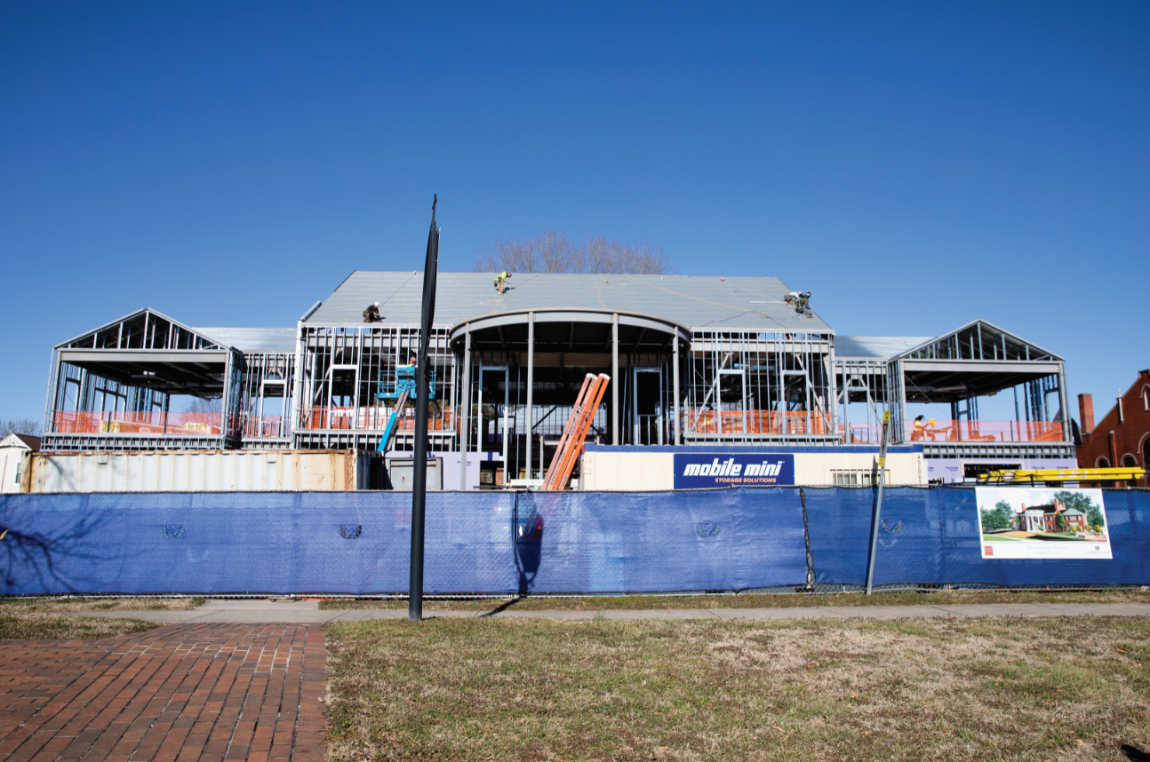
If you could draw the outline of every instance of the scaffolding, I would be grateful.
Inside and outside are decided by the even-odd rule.
[[[344,448],[374,450],[384,432],[397,400],[377,398],[377,393],[395,382],[397,366],[407,364],[416,351],[419,331],[416,326],[328,326],[302,325],[300,331],[294,398],[299,400],[295,414],[294,437],[296,446],[302,448]],[[429,411],[428,430],[432,451],[456,451],[458,446],[456,358],[448,349],[446,328],[435,328],[430,338],[428,360],[436,374],[439,401]],[[411,450],[414,446],[414,400],[410,400],[406,409],[398,412],[395,450]]]
[[[832,337],[828,334],[810,333],[778,333],[726,331],[693,331],[690,354],[686,370],[682,427],[684,440],[689,443],[715,442],[736,443],[830,443],[838,441],[835,425],[835,411],[830,402],[835,396],[831,360]]]

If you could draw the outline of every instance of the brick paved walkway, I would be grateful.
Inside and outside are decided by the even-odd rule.
[[[323,760],[323,697],[325,693],[325,649],[323,633],[318,625],[252,624],[177,624],[104,641],[9,641],[0,646],[0,759],[10,762],[29,760],[102,760],[161,762],[196,760]]]

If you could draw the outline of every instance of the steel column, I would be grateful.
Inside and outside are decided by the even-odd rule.
[[[1059,388],[1060,404],[1062,412],[1062,424],[1065,441],[1069,442],[1073,441],[1070,425],[1070,417],[1069,410],[1067,406],[1068,402],[1066,394],[1066,384],[1064,367],[1064,363],[1060,363],[1060,368],[1058,376],[1059,382]],[[1112,464],[1117,467],[1119,464]]]
[[[612,445],[620,445],[619,436],[619,397],[618,393],[619,385],[619,318],[618,313],[613,313],[612,318],[612,377],[610,382],[612,391],[612,406],[611,410],[612,426]]]
[[[674,444],[677,446],[681,444],[680,378],[679,355],[679,340],[676,334],[673,339],[674,346],[673,359],[673,382],[674,404]]]
[[[528,360],[527,375],[526,428],[527,432],[526,441],[526,477],[529,482],[532,478],[532,457],[533,453],[532,432],[533,402],[533,377],[534,355],[534,335],[535,313],[531,312],[528,317]]]
[[[465,348],[462,374],[462,424],[460,430],[460,452],[461,456],[460,471],[460,482],[459,487],[461,491],[467,489],[466,479],[470,428],[470,390],[471,364],[470,360],[471,350],[471,335],[469,330],[465,335]]]

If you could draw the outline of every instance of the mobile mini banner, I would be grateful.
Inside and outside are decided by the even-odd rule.
[[[711,453],[674,454],[674,488],[681,489],[746,486],[794,485],[794,457],[790,454],[764,453],[745,453],[733,454]]]
[[[1102,489],[1060,489],[1017,487],[977,487],[975,491],[981,537],[981,554],[983,559],[1112,559]]]

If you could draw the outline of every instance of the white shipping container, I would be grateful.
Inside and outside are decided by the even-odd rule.
[[[275,491],[343,491],[368,488],[369,455],[351,450],[269,450],[265,451],[157,451],[123,452],[39,453],[32,455],[30,474],[21,486],[32,493]]]

